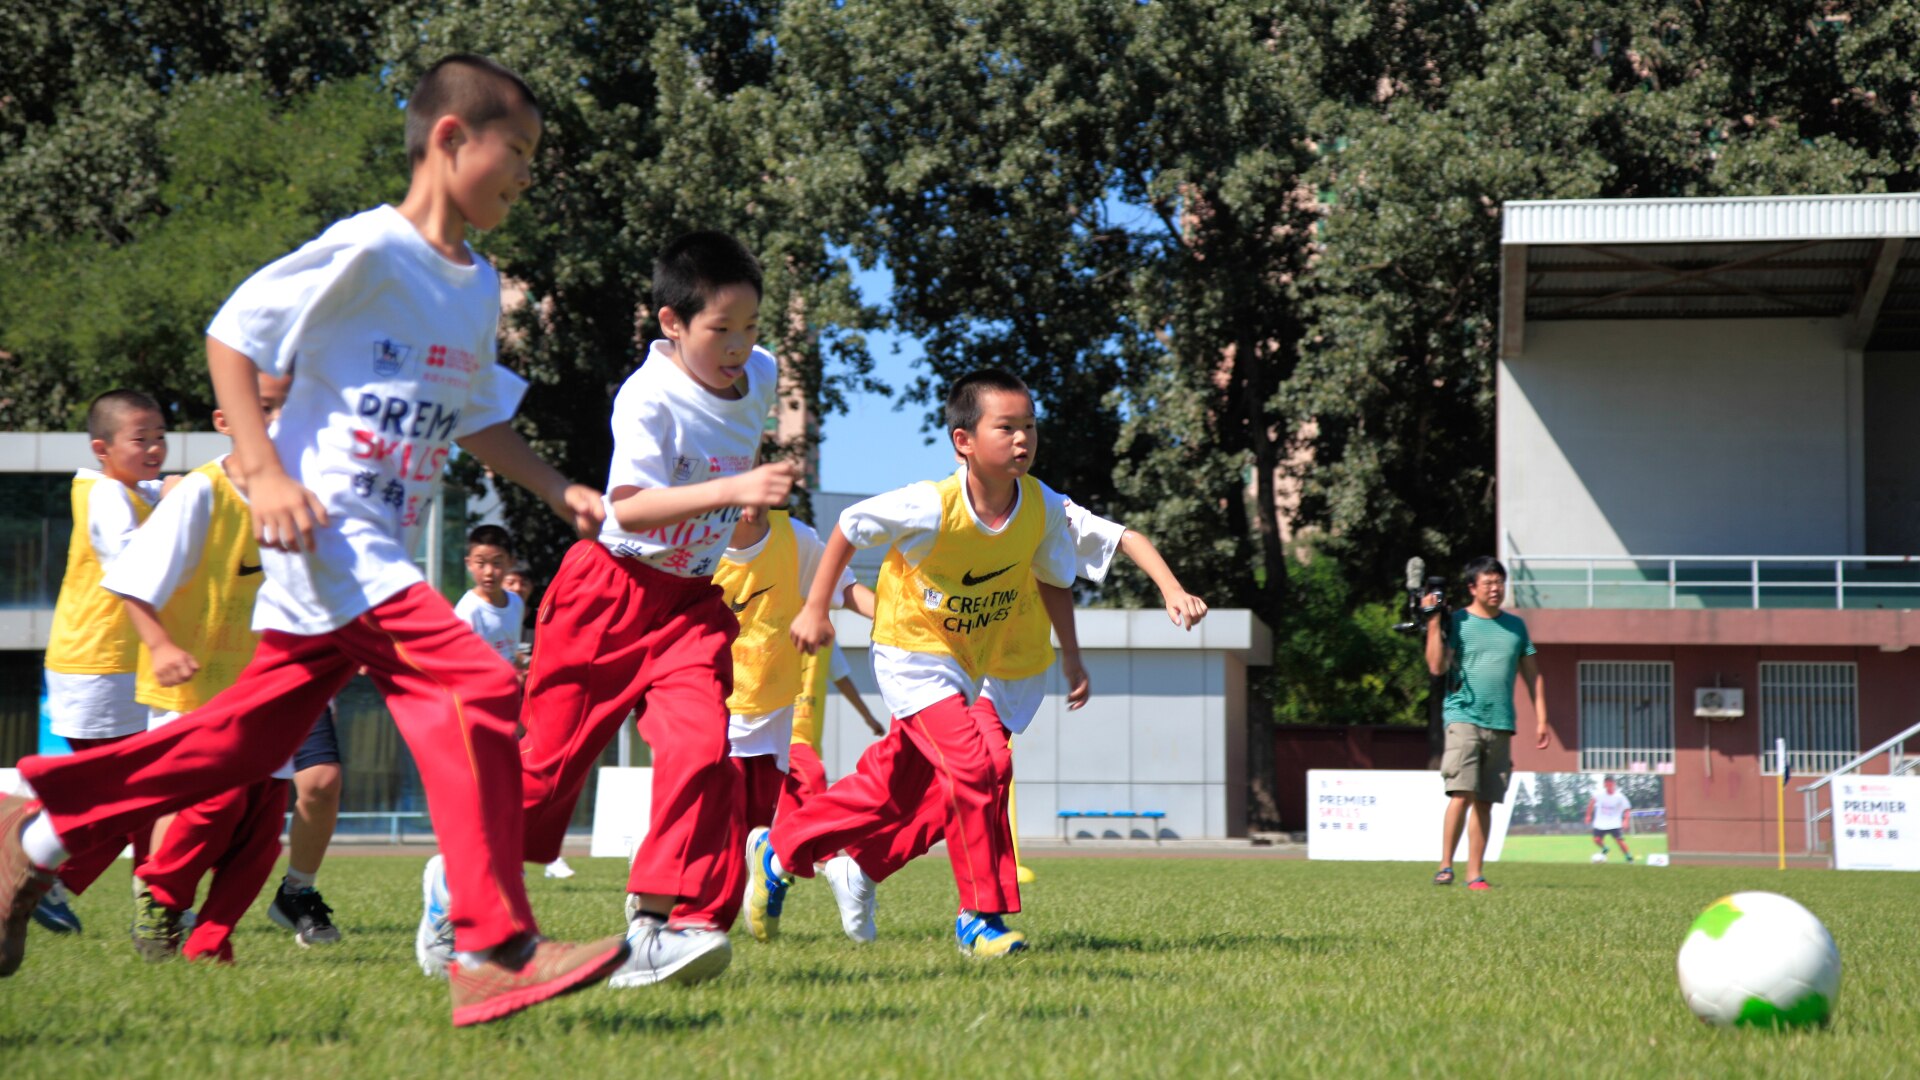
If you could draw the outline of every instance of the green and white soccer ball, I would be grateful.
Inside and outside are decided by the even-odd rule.
[[[1590,862],[1595,863],[1605,863],[1608,858],[1606,854],[1599,852],[1595,852],[1590,858]]]
[[[1677,962],[1680,989],[1689,1008],[1703,1021],[1718,1026],[1800,1027],[1826,1025],[1834,1012],[1842,967],[1836,944],[1820,920],[1804,907],[1787,897],[1765,892],[1741,892],[1717,900],[1694,921],[1680,949]]]

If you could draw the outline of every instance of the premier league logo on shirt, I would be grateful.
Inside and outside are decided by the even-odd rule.
[[[373,368],[376,374],[383,378],[390,378],[398,375],[409,358],[412,350],[412,346],[395,342],[389,339],[383,339],[373,343]]]
[[[674,460],[672,477],[673,483],[686,483],[691,480],[693,472],[694,462],[689,456],[676,456]]]
[[[944,600],[944,594],[932,587],[923,587],[923,601],[929,610],[939,610]]]

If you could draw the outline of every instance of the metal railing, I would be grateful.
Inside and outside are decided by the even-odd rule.
[[[1669,745],[1664,747],[1646,747],[1634,748],[1581,746],[1579,753],[1579,771],[1623,774],[1630,773],[1654,773],[1663,775],[1672,773],[1675,761],[1673,748]]]
[[[432,834],[430,818],[425,811],[372,811],[368,812],[342,812],[337,815],[339,820],[344,821],[359,819],[387,819],[389,823],[389,843],[400,844],[405,842],[405,831],[402,822],[411,821],[427,822],[425,831],[430,838]],[[290,828],[293,815],[290,811],[285,816],[286,823],[283,828]]]
[[[1920,556],[1722,555],[1508,555],[1510,602],[1522,607],[1700,608],[1827,607],[1838,609],[1893,606],[1920,608]]]
[[[1840,776],[1856,770],[1883,752],[1888,755],[1888,776],[1899,776],[1920,768],[1920,757],[1908,757],[1903,750],[1905,741],[1920,735],[1919,722],[1871,749],[1852,758],[1820,779],[1799,789],[1804,799],[1806,846],[1808,855],[1818,854],[1825,846],[1820,837],[1819,823],[1832,817],[1834,808],[1818,809],[1819,793]]]

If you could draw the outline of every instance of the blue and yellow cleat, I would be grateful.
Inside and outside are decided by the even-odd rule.
[[[748,857],[749,883],[745,906],[748,928],[755,940],[766,942],[777,936],[780,916],[786,894],[792,883],[791,875],[773,873],[773,853],[769,831],[761,827],[749,836]]]
[[[57,878],[32,911],[32,919],[46,930],[56,933],[80,933],[82,929],[81,921],[71,907],[72,895]]]
[[[975,914],[963,912],[956,918],[956,933],[960,950],[965,955],[984,958],[997,958],[1026,949],[1027,943],[1023,933],[1006,929],[1001,914]]]

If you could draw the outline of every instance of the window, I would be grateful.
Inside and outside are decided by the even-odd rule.
[[[1580,770],[1602,772],[1670,772],[1674,761],[1673,738],[1672,665],[1667,662],[1582,661],[1578,666]]]
[[[1772,775],[1780,771],[1775,752],[1776,739],[1785,738],[1793,771],[1813,777],[1827,774],[1858,754],[1857,691],[1857,666],[1852,663],[1761,663],[1760,672],[1761,753],[1763,774]]]

